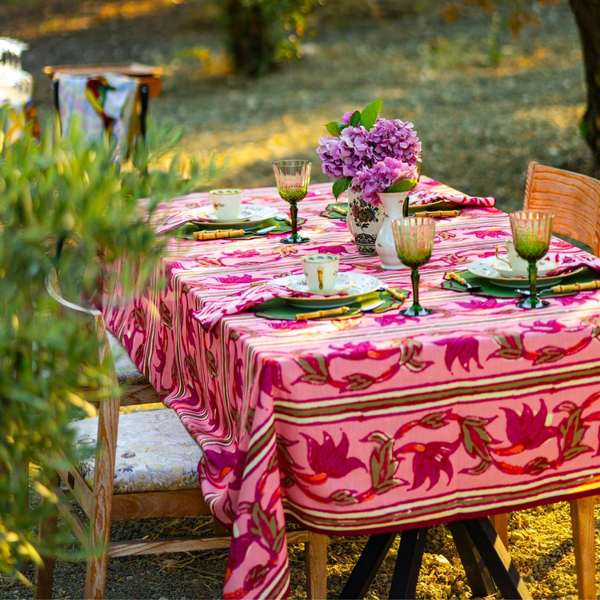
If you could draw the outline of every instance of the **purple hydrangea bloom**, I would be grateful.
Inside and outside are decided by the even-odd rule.
[[[417,179],[417,170],[416,166],[387,156],[384,160],[378,162],[370,168],[366,167],[359,171],[353,181],[354,188],[360,190],[365,201],[377,205],[380,201],[377,194],[387,191],[393,184],[406,179]]]
[[[344,129],[339,137],[323,137],[319,139],[319,146],[317,151],[323,162],[323,171],[326,175],[336,178],[343,176],[354,177],[360,169],[371,164],[373,159],[373,150],[367,143],[368,131],[362,126],[353,127],[349,126]]]
[[[342,124],[348,125],[350,122],[351,115],[353,114],[353,111],[348,111],[343,115],[341,120]]]
[[[375,160],[380,161],[388,157],[400,160],[409,164],[416,164],[418,158],[421,151],[421,143],[414,129],[414,125],[409,122],[404,122],[398,119],[390,120],[379,118],[374,126],[369,132],[368,139],[368,143],[373,149],[373,155]]]

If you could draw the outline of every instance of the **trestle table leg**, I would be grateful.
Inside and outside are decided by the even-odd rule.
[[[461,521],[474,545],[488,569],[503,597],[507,600],[531,600],[532,597],[516,569],[509,555],[488,518],[481,518],[477,519],[469,519]]]
[[[427,536],[428,528],[406,530],[401,533],[401,540],[390,590],[389,598],[395,600],[414,599],[416,596],[416,588]]]
[[[451,533],[466,574],[472,593],[474,597],[486,597],[495,594],[496,590],[494,582],[478,551],[471,542],[464,525],[461,521],[448,523],[447,525]]]
[[[372,535],[369,539],[359,559],[351,573],[339,597],[342,600],[356,600],[364,598],[383,561],[387,555],[389,550],[399,532]]]

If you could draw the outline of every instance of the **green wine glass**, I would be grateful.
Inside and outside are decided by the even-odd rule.
[[[311,169],[312,163],[307,160],[292,159],[288,160],[274,161],[273,165],[278,191],[281,198],[290,204],[290,211],[292,230],[291,235],[281,240],[282,243],[295,244],[309,242],[308,238],[303,237],[298,234],[298,212],[297,203],[307,196],[310,179]]]
[[[517,306],[526,309],[539,309],[551,305],[547,301],[540,299],[537,293],[537,262],[548,252],[554,215],[550,212],[540,211],[518,211],[510,215],[510,220],[515,250],[519,256],[528,262],[528,270],[530,291],[528,297],[518,302]]]
[[[403,264],[411,268],[411,276],[413,291],[413,305],[399,314],[411,317],[419,317],[433,314],[434,310],[423,308],[419,302],[419,268],[427,263],[431,258],[435,233],[435,220],[427,217],[411,217],[393,220],[392,225],[395,243],[398,257]]]

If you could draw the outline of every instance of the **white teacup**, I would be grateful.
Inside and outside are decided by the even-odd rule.
[[[332,254],[312,254],[303,257],[302,262],[304,274],[307,282],[308,289],[312,292],[316,293],[323,292],[329,292],[335,289],[339,267],[339,256]]]
[[[242,189],[218,189],[209,191],[209,198],[217,219],[234,219],[239,217],[241,208],[242,193]]]
[[[517,255],[513,239],[507,240],[505,248],[507,253],[505,259],[499,255],[499,251],[504,247],[500,246],[496,246],[495,253],[496,259],[498,260],[502,267],[511,270],[514,275],[522,276],[528,274],[528,262]]]

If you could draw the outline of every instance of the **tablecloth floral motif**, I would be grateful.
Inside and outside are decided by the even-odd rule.
[[[600,486],[600,292],[553,299],[550,307],[542,311],[521,311],[512,299],[472,297],[440,288],[444,273],[450,268],[461,270],[474,258],[493,256],[495,245],[510,236],[508,217],[492,207],[465,208],[459,217],[438,222],[432,261],[422,269],[422,303],[436,312],[422,319],[405,318],[395,311],[343,321],[279,322],[244,313],[228,316],[206,332],[192,316],[208,302],[247,290],[251,282],[301,272],[300,257],[310,252],[333,252],[341,256],[340,271],[370,273],[397,287],[410,287],[408,271],[383,271],[377,258],[358,255],[344,223],[318,216],[333,199],[329,184],[312,186],[301,213],[309,218],[303,229],[312,242],[301,246],[283,246],[276,235],[262,240],[172,241],[165,263],[169,286],[128,304],[108,291],[104,311],[110,328],[123,342],[137,365],[175,410],[205,452],[199,466],[204,496],[217,517],[234,528],[224,593],[225,598],[278,598],[286,596],[289,585],[284,514],[307,527],[332,535],[367,534],[501,512],[591,493]],[[246,191],[243,201],[284,206],[274,189]],[[206,194],[179,199],[163,213],[173,215],[207,202]],[[576,258],[585,253],[560,240],[553,240],[551,249]],[[435,193],[437,184],[425,179],[420,186]]]

